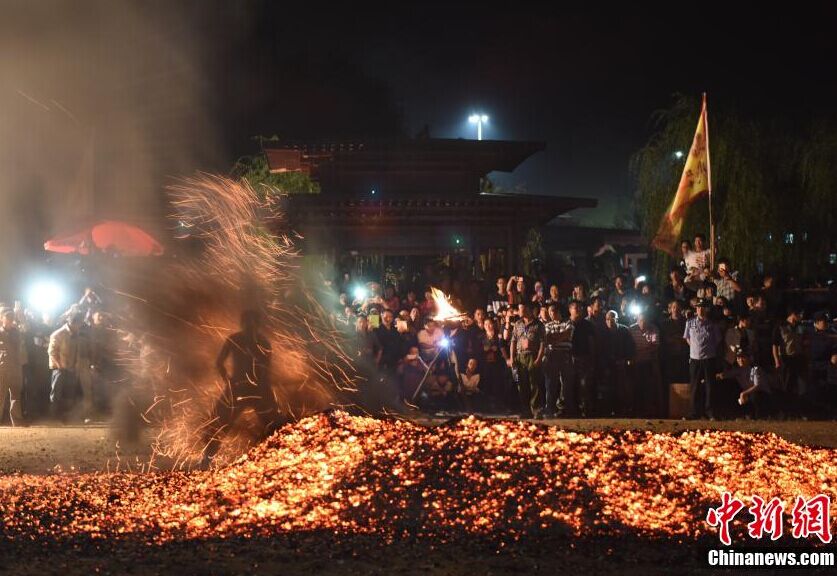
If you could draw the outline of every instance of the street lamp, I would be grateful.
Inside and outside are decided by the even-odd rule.
[[[477,139],[482,141],[482,125],[488,122],[489,118],[486,114],[473,114],[469,116],[469,123],[477,125]]]

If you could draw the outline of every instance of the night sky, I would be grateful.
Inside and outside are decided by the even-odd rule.
[[[586,221],[609,225],[620,223],[615,213],[630,213],[633,188],[627,163],[653,131],[652,112],[671,105],[674,93],[709,94],[710,124],[714,102],[730,103],[761,118],[799,114],[813,107],[834,107],[837,100],[837,43],[833,38],[837,12],[824,3],[786,4],[782,10],[735,8],[732,3],[669,3],[656,5],[565,9],[544,4],[464,5],[421,3],[328,5],[269,1],[166,1],[88,0],[77,2],[11,0],[0,21],[0,129],[0,139],[20,158],[7,157],[8,188],[21,191],[24,204],[34,196],[29,182],[45,180],[42,164],[32,151],[49,154],[52,201],[41,203],[40,211],[48,210],[68,179],[78,179],[81,152],[95,143],[96,206],[106,210],[115,197],[143,196],[127,190],[161,189],[167,178],[199,169],[227,172],[238,157],[257,151],[256,135],[276,135],[288,139],[355,139],[414,135],[427,126],[435,137],[476,137],[466,117],[475,110],[491,115],[485,138],[547,141],[547,148],[498,183],[532,193],[598,197],[602,207],[585,215]],[[55,228],[47,215],[32,216],[47,231]],[[32,150],[21,146],[23,134]]]
[[[656,6],[574,9],[516,3],[510,8],[421,4],[366,7],[355,4],[343,8],[303,11],[274,2],[244,3],[214,14],[203,12],[206,36],[218,39],[211,47],[218,90],[216,105],[232,148],[247,146],[246,137],[259,133],[295,138],[315,137],[356,138],[386,134],[395,129],[412,136],[428,124],[433,137],[474,137],[474,128],[465,122],[469,112],[479,110],[491,115],[485,138],[545,140],[548,148],[501,182],[510,187],[521,184],[528,192],[601,197],[604,201],[600,220],[606,221],[617,206],[624,210],[633,191],[628,168],[629,156],[645,142],[652,129],[651,113],[672,103],[672,94],[709,92],[711,119],[712,101],[724,99],[764,117],[788,115],[812,106],[835,106],[837,45],[834,39],[835,9],[811,3],[804,8],[787,5],[781,10],[737,9],[730,3],[669,3]],[[237,29],[229,22],[249,23]]]

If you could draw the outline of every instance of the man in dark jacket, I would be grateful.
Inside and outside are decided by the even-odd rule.
[[[596,356],[596,345],[593,325],[584,316],[584,304],[580,301],[574,300],[569,303],[569,324],[572,331],[571,342],[572,377],[567,386],[562,386],[561,395],[559,399],[559,415],[572,416],[578,415],[585,417],[593,415],[595,406],[595,392],[593,379],[593,368]]]
[[[0,416],[4,416],[7,412],[7,400],[9,400],[8,410],[12,426],[21,425],[23,418],[21,399],[23,380],[23,366],[28,363],[26,343],[23,336],[16,324],[14,310],[4,307],[0,312]]]
[[[608,330],[607,365],[607,373],[616,391],[617,405],[614,411],[619,415],[631,415],[635,400],[635,393],[627,371],[628,362],[633,359],[635,352],[634,342],[628,327],[618,322],[619,316],[615,310],[610,310],[606,315],[606,322]]]
[[[786,415],[795,416],[801,416],[805,411],[805,385],[804,378],[805,362],[802,331],[800,324],[800,313],[795,309],[791,307],[785,320],[776,325],[773,334],[773,353],[774,365],[779,375],[779,379],[783,404],[786,408]]]
[[[818,416],[823,417],[834,416],[837,405],[837,387],[829,376],[829,367],[837,351],[837,333],[828,326],[829,317],[825,311],[819,311],[813,317],[814,332],[808,337],[806,353],[809,361],[808,378],[809,389],[808,399]]]
[[[668,387],[673,383],[684,383],[689,382],[689,347],[683,338],[686,325],[686,319],[683,315],[681,301],[673,300],[668,303],[668,316],[664,318],[660,324],[660,333],[662,353],[662,363],[663,379],[665,386],[664,391],[668,392]],[[667,393],[665,399],[665,406],[669,405]]]

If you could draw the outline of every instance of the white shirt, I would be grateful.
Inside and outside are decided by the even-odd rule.
[[[706,250],[698,251],[689,250],[686,254],[684,258],[687,273],[690,277],[693,273],[693,269],[697,269],[697,274],[702,276],[704,268],[709,264],[709,251],[707,248]]]

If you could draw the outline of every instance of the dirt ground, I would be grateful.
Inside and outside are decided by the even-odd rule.
[[[384,542],[365,536],[336,537],[327,533],[307,532],[261,539],[235,538],[175,542],[153,547],[135,538],[123,541],[91,541],[78,538],[66,541],[0,541],[0,573],[81,575],[96,574],[320,574],[422,574],[439,575],[508,574],[698,574],[733,573],[708,570],[705,560],[705,547],[718,542],[655,541],[633,537],[578,540],[558,534],[537,534],[508,546],[485,540],[441,543],[416,540]],[[119,446],[107,425],[58,427],[0,428],[0,474],[21,473],[40,474],[106,471],[138,471],[149,456],[148,447]],[[837,422],[623,420],[603,419],[548,421],[544,424],[580,431],[608,428],[649,429],[660,432],[678,432],[689,429],[737,430],[756,433],[773,432],[792,442],[820,447],[837,447]],[[782,574],[830,573],[826,570],[784,570]],[[431,426],[445,420],[427,417],[423,423]],[[758,574],[769,574],[771,570],[759,570]]]
[[[35,426],[24,428],[0,427],[0,474],[16,473],[45,474],[59,472],[79,472],[140,470],[150,457],[148,442],[134,446],[119,443],[106,425],[89,426]],[[734,430],[751,433],[773,432],[787,440],[807,446],[837,448],[837,421],[754,421],[742,420],[720,421],[702,421],[623,419],[544,420],[545,425],[558,426],[568,430],[585,431],[610,428],[617,429],[648,429],[656,432],[673,433],[694,429],[715,430]],[[444,420],[439,418],[424,418],[421,422],[427,425],[441,424]],[[146,434],[149,441],[155,432],[148,430]]]

